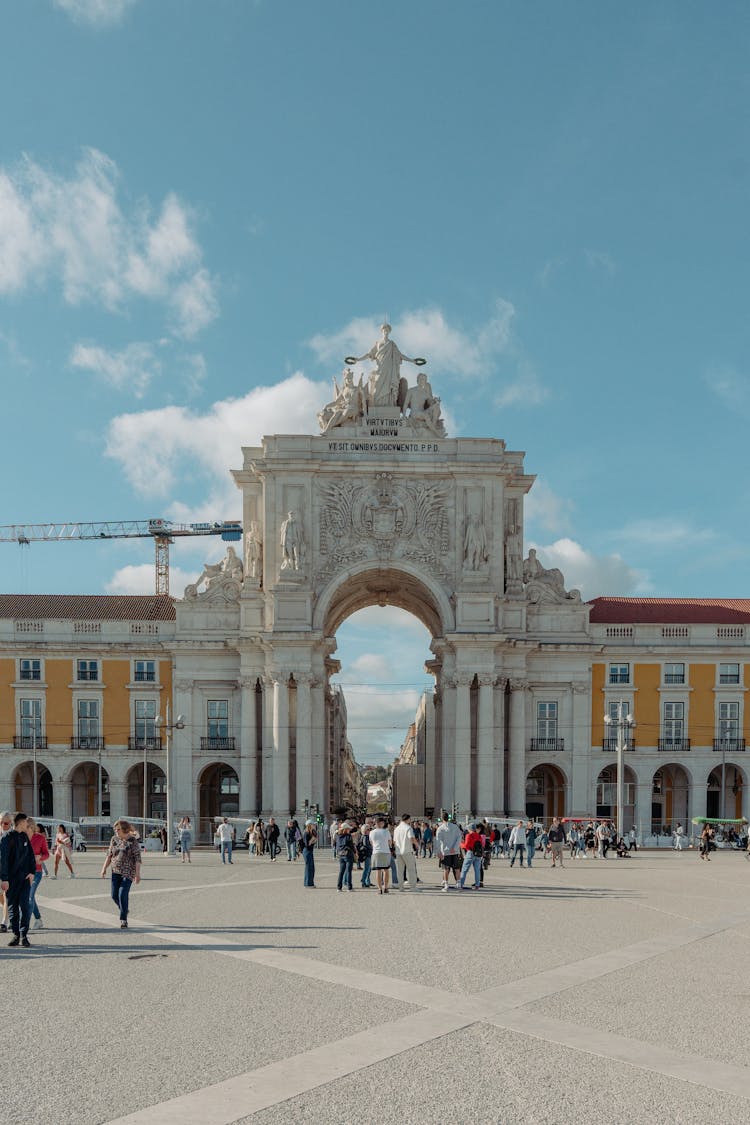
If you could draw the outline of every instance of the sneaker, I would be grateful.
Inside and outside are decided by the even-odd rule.
[[[34,919],[33,924],[33,928],[36,930],[43,929],[44,925],[42,919],[38,918],[39,919]]]
[[[57,874],[54,874],[54,873],[49,877],[54,880],[55,880],[58,878]]]
[[[447,892],[449,888],[447,883],[443,883],[442,890],[442,892]]]
[[[354,888],[350,887],[346,890],[350,893],[352,893]]]
[[[27,936],[24,936],[21,941],[21,945],[26,948],[29,948],[31,944],[29,941]]]
[[[77,878],[76,877],[75,872],[71,872],[70,874],[70,878],[73,879]]]
[[[122,929],[126,929],[128,928],[128,924],[126,920],[124,920],[120,922],[120,928]]]
[[[8,929],[7,924],[1,922],[0,927],[0,933],[7,933]]]
[[[20,945],[20,937],[15,935],[9,943],[8,942],[9,947],[14,947]]]

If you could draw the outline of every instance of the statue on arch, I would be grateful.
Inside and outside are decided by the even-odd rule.
[[[488,560],[487,538],[484,523],[477,514],[471,514],[467,520],[464,541],[464,568],[476,572],[483,569]]]
[[[557,568],[546,569],[539,561],[534,548],[530,548],[528,557],[524,560],[523,569],[523,581],[526,587],[526,593],[530,602],[535,603],[543,601],[561,601],[568,600],[581,602],[580,590],[574,589],[566,592],[563,573]]]
[[[406,379],[401,378],[400,370],[402,362],[408,362],[422,367],[427,361],[422,358],[412,358],[403,354],[396,343],[390,339],[391,325],[385,322],[381,327],[381,337],[366,354],[358,357],[347,357],[345,361],[348,364],[370,359],[374,361],[375,367],[368,379],[368,406],[377,407],[402,406],[408,389]]]
[[[332,429],[350,423],[358,423],[365,415],[367,405],[362,375],[358,384],[354,383],[354,373],[351,368],[345,367],[343,373],[342,387],[340,389],[335,377],[333,381],[335,398],[318,414],[318,420],[323,434],[327,433]]]
[[[205,581],[205,589],[200,596],[212,599],[219,597],[227,601],[236,600],[239,596],[244,574],[243,565],[234,548],[230,544],[227,548],[226,556],[220,562],[213,564],[206,563],[201,574],[196,581],[185,588],[184,597],[189,600],[195,600],[198,596],[199,587]]]
[[[290,510],[281,525],[280,534],[280,544],[282,552],[281,570],[299,572],[303,567],[305,555],[305,545],[303,532],[295,511]]]
[[[433,395],[431,386],[424,371],[417,374],[417,384],[407,390],[402,407],[402,413],[406,416],[408,410],[408,420],[417,425],[426,428],[437,437],[445,437],[445,427],[441,417],[441,399]]]
[[[252,520],[246,537],[245,558],[245,571],[249,577],[259,582],[262,578],[263,544],[258,522]]]

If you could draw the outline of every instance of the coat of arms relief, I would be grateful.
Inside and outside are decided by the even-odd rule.
[[[376,473],[374,479],[360,483],[344,481],[320,485],[318,491],[320,551],[324,564],[316,573],[316,580],[325,580],[342,568],[365,559],[377,559],[383,562],[401,558],[422,565],[447,581],[445,560],[449,547],[449,523],[446,508],[447,490],[444,484],[396,480],[392,473]]]

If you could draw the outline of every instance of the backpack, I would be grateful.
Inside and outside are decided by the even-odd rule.
[[[472,855],[476,858],[480,858],[484,855],[484,851],[483,844],[480,838],[473,843],[472,848]]]

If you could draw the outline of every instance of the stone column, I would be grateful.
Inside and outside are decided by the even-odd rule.
[[[121,815],[127,816],[128,811],[127,800],[127,785],[122,781],[113,781],[110,774],[109,781],[110,807],[112,822]]]
[[[269,815],[273,814],[275,807],[273,785],[274,754],[273,731],[273,712],[274,682],[270,675],[265,675],[262,680],[263,689],[262,700],[262,752],[261,797],[260,801],[263,820],[267,821]]]
[[[450,676],[442,676],[441,681],[442,691],[441,714],[441,794],[440,801],[441,807],[449,809],[456,798],[455,793],[455,777],[456,736],[455,729],[456,701],[456,692],[455,685]]]
[[[636,788],[636,827],[640,839],[651,834],[651,822],[653,791],[653,777],[646,781],[639,781]],[[706,800],[704,795],[703,806],[703,812],[697,812],[692,815],[705,815]],[[627,831],[632,826],[626,825]]]
[[[496,678],[491,674],[478,674],[479,692],[477,722],[477,765],[476,788],[476,812],[480,815],[493,815],[500,811],[494,807],[495,774],[496,766],[494,751],[494,720],[493,689]]]
[[[493,716],[494,728],[493,737],[494,775],[493,805],[497,815],[502,816],[506,806],[505,789],[505,692],[507,681],[505,676],[495,680],[495,686],[493,690]]]
[[[471,725],[470,686],[474,676],[469,673],[459,673],[454,676],[456,691],[455,720],[455,800],[458,805],[459,815],[463,817],[470,810],[471,800]]]
[[[258,810],[257,773],[257,725],[256,720],[257,676],[245,676],[240,679],[241,695],[241,724],[239,785],[240,783],[240,816],[253,819]]]
[[[311,690],[313,679],[309,673],[295,673],[295,681],[297,685],[296,742],[296,803],[297,815],[303,810],[305,800],[311,801],[314,805],[313,796],[312,720],[312,701]]]
[[[311,680],[311,730],[312,752],[310,799],[313,805],[318,804],[322,813],[329,812],[329,805],[326,775],[326,729],[324,688],[324,680],[320,678]]]
[[[289,815],[289,706],[288,684],[289,674],[285,671],[278,671],[273,673],[273,810],[277,817],[286,819]]]
[[[591,707],[589,687],[588,683],[573,682],[571,686],[573,694],[572,705],[572,739],[569,775],[571,780],[570,789],[570,801],[566,808],[569,815],[589,815],[593,811],[587,793],[589,765],[591,758]]]
[[[170,765],[173,816],[179,819],[184,814],[190,815],[197,834],[200,830],[198,822],[200,808],[198,779],[193,778],[193,748],[200,745],[201,726],[196,726],[193,711],[193,694],[194,682],[192,678],[176,678],[173,684],[174,695],[170,717],[173,724],[181,714],[186,725],[183,729],[174,729],[171,734]],[[166,755],[166,735],[162,734],[163,746]],[[160,705],[165,707],[166,700]],[[161,713],[166,717],[165,710]]]
[[[510,744],[509,813],[511,817],[524,817],[526,804],[526,762],[525,753],[526,731],[526,691],[528,684],[524,679],[510,678],[510,721],[509,738]]]
[[[60,822],[67,824],[72,818],[72,785],[69,778],[59,781],[55,778],[53,782],[53,805],[55,818]],[[4,808],[12,808],[15,803],[15,795],[12,786],[8,786],[14,794],[12,800],[6,804]]]

